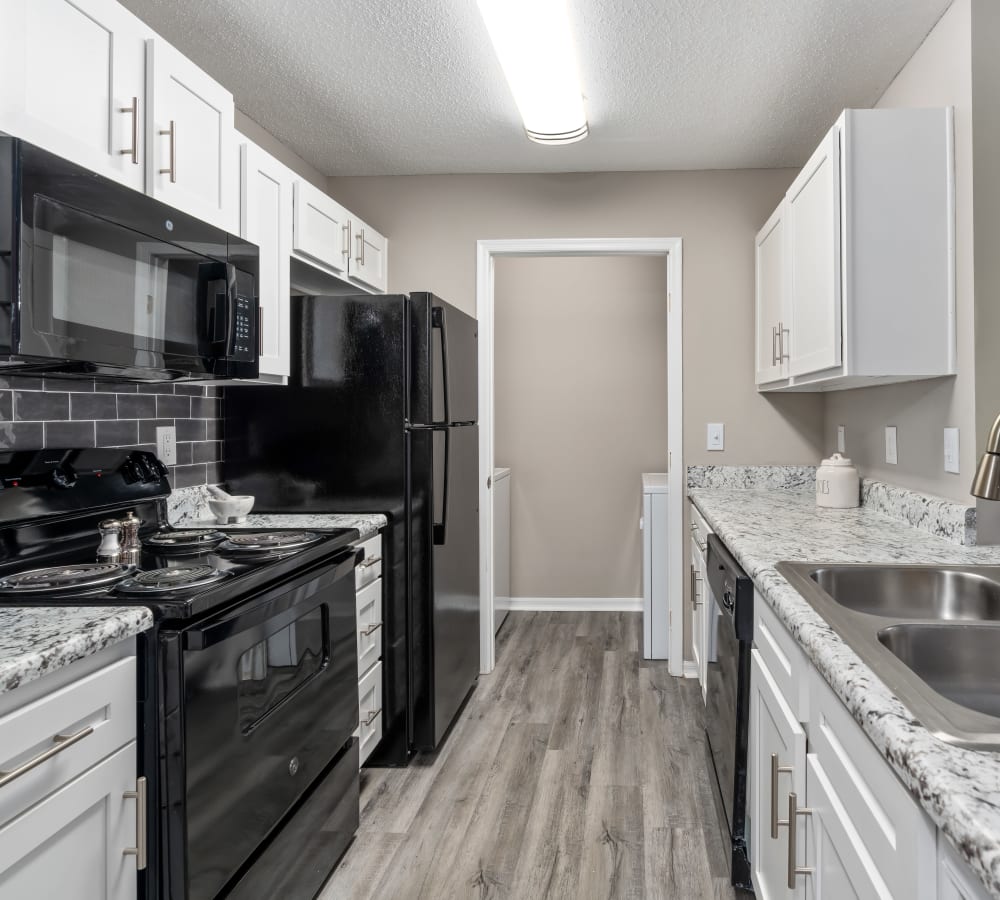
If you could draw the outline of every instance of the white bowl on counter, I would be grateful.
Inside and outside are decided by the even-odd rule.
[[[212,498],[208,499],[208,505],[216,519],[217,524],[222,525],[245,522],[247,516],[253,507],[255,498],[249,495],[231,495],[226,499]]]

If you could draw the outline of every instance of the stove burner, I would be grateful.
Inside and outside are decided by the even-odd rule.
[[[167,593],[179,590],[205,587],[225,577],[225,573],[206,565],[194,565],[190,566],[178,566],[140,572],[132,577],[126,579],[116,586],[115,591],[121,594]]]
[[[224,540],[226,535],[218,531],[207,529],[194,529],[181,531],[161,532],[148,536],[144,542],[146,546],[159,550],[188,550],[210,548]]]
[[[322,535],[314,532],[304,531],[278,531],[276,532],[265,532],[229,534],[227,540],[218,547],[220,552],[227,552],[234,555],[263,554],[275,554],[295,552],[322,540]]]
[[[75,592],[105,587],[120,581],[133,571],[131,567],[110,563],[83,563],[73,565],[36,569],[10,575],[0,580],[0,593],[9,594],[17,594]]]

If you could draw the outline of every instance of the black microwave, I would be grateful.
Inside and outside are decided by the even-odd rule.
[[[34,372],[64,376],[151,381],[257,378],[261,322],[257,296],[258,248],[246,241],[17,138],[0,136],[0,372]]]

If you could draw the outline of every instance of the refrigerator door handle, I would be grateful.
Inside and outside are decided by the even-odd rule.
[[[444,545],[446,541],[446,533],[449,497],[450,469],[450,450],[451,428],[434,429],[444,433],[444,464],[441,518],[440,522],[434,521],[433,526],[433,545]]]
[[[443,422],[451,423],[449,390],[450,374],[448,362],[448,346],[445,314],[443,307],[433,307],[431,319],[432,329],[438,329],[440,333],[442,362],[442,378],[444,413]]]

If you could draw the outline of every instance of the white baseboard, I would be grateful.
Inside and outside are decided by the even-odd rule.
[[[506,607],[512,611],[589,611],[642,612],[643,606],[643,598],[594,598],[590,597],[580,598],[548,597],[511,597]]]
[[[699,677],[698,667],[696,662],[692,660],[685,660],[683,663],[683,668],[682,673],[684,678],[691,678],[695,679]]]

